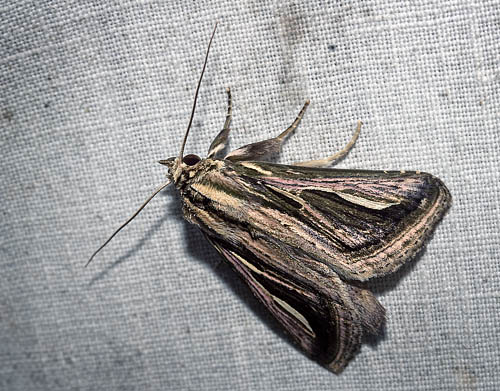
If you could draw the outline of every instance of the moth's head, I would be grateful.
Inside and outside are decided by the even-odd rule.
[[[159,163],[168,167],[168,171],[167,175],[176,185],[180,178],[185,177],[190,177],[189,172],[195,170],[198,165],[202,160],[199,156],[192,154],[188,154],[181,158],[177,157],[172,157],[164,160],[160,160]],[[188,175],[181,175],[186,174]]]

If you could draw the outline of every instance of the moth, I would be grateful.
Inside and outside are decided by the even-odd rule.
[[[173,183],[181,195],[184,218],[199,227],[208,240],[243,280],[257,298],[270,312],[305,353],[335,373],[340,373],[359,350],[363,336],[379,333],[385,321],[385,310],[372,293],[362,283],[393,273],[417,254],[450,204],[451,196],[445,185],[438,178],[423,172],[344,170],[325,167],[346,154],[353,146],[360,132],[360,122],[351,141],[339,152],[327,158],[286,165],[265,162],[266,158],[278,153],[283,140],[296,129],[308,106],[308,100],[291,126],[276,137],[244,146],[220,157],[227,143],[232,115],[232,94],[227,88],[228,106],[224,126],[210,146],[206,158],[183,152],[194,115],[197,98],[215,31],[214,27],[205,57],[203,68],[196,90],[192,112],[179,155],[159,162],[168,168],[167,180],[146,201],[92,256],[87,263],[166,186]]]

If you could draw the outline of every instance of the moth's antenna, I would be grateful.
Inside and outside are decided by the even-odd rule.
[[[92,255],[84,267],[87,267],[93,259],[122,229],[135,218],[150,201],[162,190],[171,183],[170,179],[158,187],[154,192],[139,208],[133,215],[114,232]]]
[[[182,159],[185,145],[186,143],[190,128],[191,127],[194,115],[199,91],[207,63],[208,58],[210,49],[216,30],[218,22],[216,22],[213,32],[210,39],[206,53],[205,59],[202,71],[197,87],[195,94],[192,111],[187,129],[182,143],[181,150],[179,155],[179,159]]]

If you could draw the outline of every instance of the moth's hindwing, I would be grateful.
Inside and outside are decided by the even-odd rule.
[[[222,255],[239,273],[257,296],[306,352],[335,372],[341,371],[359,347],[362,334],[377,333],[383,322],[385,311],[370,292],[353,284],[353,280],[363,281],[391,273],[416,254],[450,203],[449,193],[440,180],[427,173],[362,171],[311,168],[256,162],[233,162],[207,159],[181,190],[185,217],[199,226]]]

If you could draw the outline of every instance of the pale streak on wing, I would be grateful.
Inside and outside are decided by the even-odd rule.
[[[371,200],[364,197],[355,196],[355,195],[343,192],[333,191],[333,193],[337,195],[347,201],[370,209],[378,210],[382,210],[394,205],[398,205],[400,202],[384,202]]]
[[[300,204],[305,207],[305,203],[303,199],[297,196],[292,193],[281,189],[275,186],[266,184],[266,188],[267,187],[278,193],[279,193],[290,199],[291,199]]]
[[[229,196],[225,191],[221,191],[214,187],[206,184],[200,183],[194,183],[190,186],[193,190],[206,197],[221,205],[228,206],[237,209],[242,207],[241,202],[237,198]]]
[[[274,301],[287,311],[304,325],[309,332],[312,337],[315,337],[315,334],[309,323],[303,315],[301,314],[286,302],[279,298],[273,295],[271,295]]]
[[[247,168],[249,168],[258,172],[264,175],[272,175],[274,174],[270,171],[264,169],[258,165],[255,164],[251,162],[239,162],[239,164]]]
[[[300,189],[300,192],[307,190],[315,190],[323,192],[335,194],[340,197],[347,201],[370,209],[377,210],[382,210],[394,205],[398,205],[400,202],[387,202],[371,200],[367,198],[353,195],[353,194],[318,186],[305,186]]]
[[[273,295],[262,286],[259,282],[254,280],[256,284],[258,284],[261,288],[264,291],[278,304],[284,309],[301,322],[307,329],[310,333],[314,338],[315,334],[312,328],[306,318],[290,305],[288,303],[274,295]],[[261,271],[254,266],[243,258],[234,252],[230,251],[232,255],[238,259],[241,263],[254,272],[258,274],[266,276],[266,274]]]

